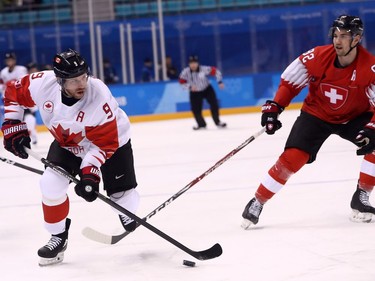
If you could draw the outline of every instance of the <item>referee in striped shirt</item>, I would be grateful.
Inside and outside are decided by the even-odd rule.
[[[189,90],[190,94],[190,99],[191,109],[197,123],[197,126],[193,127],[194,130],[198,130],[206,128],[206,123],[202,115],[203,100],[206,99],[210,106],[212,117],[217,127],[222,128],[226,128],[226,123],[222,123],[219,118],[219,108],[216,94],[207,77],[209,75],[215,76],[220,89],[224,89],[224,84],[222,81],[222,74],[218,69],[212,66],[204,66],[199,64],[198,56],[194,55],[189,57],[189,66],[183,69],[179,77],[179,81],[182,86]]]

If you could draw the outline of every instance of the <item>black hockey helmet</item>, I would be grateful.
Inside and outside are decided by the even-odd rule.
[[[74,78],[86,73],[87,75],[89,72],[89,68],[85,60],[81,57],[79,53],[71,49],[69,50],[55,55],[53,62],[53,69],[56,77],[64,79]]]
[[[13,52],[7,52],[5,55],[4,59],[16,59],[16,54]]]
[[[199,62],[199,58],[198,55],[190,55],[188,59],[190,64],[190,62]]]
[[[361,35],[362,37],[364,30],[364,28],[362,20],[357,16],[347,15],[341,15],[336,19],[334,20],[330,29],[329,34],[329,35],[332,39],[334,34],[335,30],[339,30],[343,29],[352,34],[352,36]]]

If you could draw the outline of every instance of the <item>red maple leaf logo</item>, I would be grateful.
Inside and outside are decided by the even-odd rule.
[[[74,133],[70,134],[70,129],[64,129],[60,124],[56,127],[52,126],[52,128],[50,131],[51,133],[61,146],[66,147],[73,147],[78,146],[78,145],[84,138],[81,132],[77,133],[79,134]]]

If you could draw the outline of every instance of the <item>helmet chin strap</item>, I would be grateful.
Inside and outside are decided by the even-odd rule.
[[[355,46],[351,47],[350,47],[349,51],[343,56],[346,56],[355,48],[359,45],[360,41],[360,39]],[[354,40],[354,37],[358,35],[353,35],[351,40],[350,45],[351,46]]]
[[[359,42],[354,46],[352,47],[350,47],[349,51],[343,56],[347,56],[352,50],[358,46]],[[353,41],[353,39],[352,37],[350,44],[351,45]]]

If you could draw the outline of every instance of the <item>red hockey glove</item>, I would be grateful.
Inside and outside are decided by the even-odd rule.
[[[274,134],[275,132],[276,131],[282,127],[281,123],[278,119],[279,114],[285,109],[277,103],[273,101],[269,100],[267,100],[265,104],[262,106],[262,110],[261,125],[265,126],[267,135],[268,134]]]
[[[80,181],[75,187],[75,191],[77,195],[85,199],[86,201],[91,202],[95,200],[98,196],[96,192],[100,191],[99,190],[100,177],[100,173],[98,168],[94,166],[87,166],[89,167],[84,167],[81,171],[81,177]]]
[[[359,148],[357,150],[357,155],[363,155],[371,153],[375,150],[375,123],[370,122],[359,132],[356,138],[355,142]]]
[[[25,150],[23,146],[30,148],[30,144],[31,140],[29,134],[26,123],[18,120],[6,120],[2,125],[1,129],[3,133],[4,137],[4,148],[20,158],[27,159],[28,155]]]

